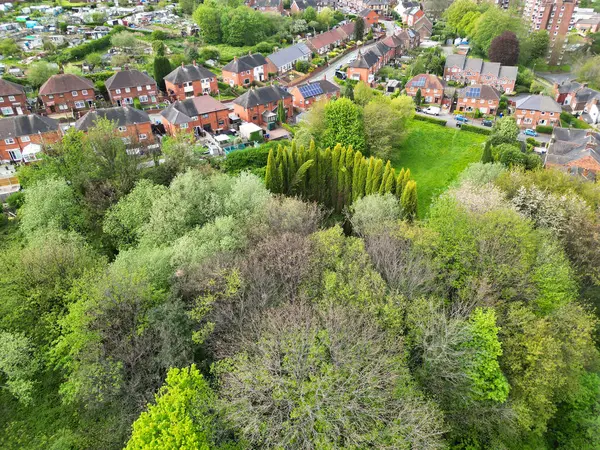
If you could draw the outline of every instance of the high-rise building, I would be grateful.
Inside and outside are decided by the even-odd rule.
[[[578,0],[526,0],[524,7],[524,16],[530,23],[530,31],[547,30],[550,38],[550,47],[547,61],[552,64],[561,64],[567,43],[566,37],[570,27],[574,10]]]

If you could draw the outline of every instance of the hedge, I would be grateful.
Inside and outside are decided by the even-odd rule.
[[[227,173],[234,174],[238,173],[244,170],[250,170],[265,167],[267,164],[269,150],[274,146],[271,144],[265,144],[255,148],[247,148],[243,150],[237,150],[228,154],[225,159],[220,162],[220,168]]]
[[[414,117],[415,120],[419,120],[421,121],[428,122],[443,126],[446,126],[447,122],[446,120],[434,118],[434,117],[425,116],[416,114]]]
[[[536,132],[544,134],[552,134],[553,130],[553,127],[551,126],[547,126],[539,125],[537,126],[536,127]]]
[[[471,132],[484,135],[491,135],[491,129],[483,128],[467,124],[463,124],[461,127],[462,130]]]

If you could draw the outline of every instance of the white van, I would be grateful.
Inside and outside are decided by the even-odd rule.
[[[424,109],[423,108],[423,113],[427,114],[432,115],[438,116],[440,113],[440,109],[441,108],[437,107],[430,106]]]

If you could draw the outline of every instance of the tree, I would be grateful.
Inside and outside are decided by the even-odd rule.
[[[497,146],[503,143],[515,144],[520,130],[513,117],[503,117],[495,122],[492,128],[492,132],[490,136],[489,141],[492,146]]]
[[[79,76],[83,76],[82,69],[82,68],[73,64],[67,64],[64,68],[63,70],[65,74],[71,74]]]
[[[308,29],[307,21],[303,19],[296,19],[298,20],[294,20],[290,26],[290,32],[296,34],[300,34],[304,32]]]
[[[479,13],[477,3],[471,0],[457,0],[450,5],[446,10],[444,14],[448,25],[453,31],[465,37],[464,27],[459,26],[462,20],[470,13]]]
[[[370,86],[366,83],[362,81],[359,81],[354,88],[353,96],[355,103],[363,107],[367,105],[373,96],[373,92]]]
[[[416,106],[420,106],[422,102],[423,99],[421,89],[419,88],[416,93],[415,96],[414,101]]]
[[[580,65],[576,68],[576,73],[579,80],[588,83],[592,86],[597,88],[600,87],[600,55],[590,58],[586,59],[584,63]]]
[[[205,42],[213,44],[217,44],[222,42],[221,19],[221,13],[215,2],[207,2],[200,4],[193,14],[193,18],[200,29],[200,33]]]
[[[408,220],[414,220],[417,216],[417,189],[416,182],[409,180],[405,185],[402,190],[401,203],[403,214]]]
[[[188,15],[192,15],[194,12],[198,4],[195,0],[179,0],[179,5],[184,14]]]
[[[305,10],[302,15],[302,18],[308,23],[312,22],[317,21],[317,14],[315,10],[312,6],[308,6]]]
[[[493,159],[491,145],[491,144],[489,140],[485,142],[484,147],[484,148],[481,160],[482,163],[493,163]]]
[[[369,195],[356,200],[351,206],[350,210],[352,227],[354,232],[360,235],[364,235],[375,232],[380,231],[384,225],[395,224],[401,217],[401,210],[399,200],[396,196],[391,194],[380,195]]]
[[[111,44],[115,47],[122,48],[125,52],[130,53],[139,45],[139,41],[135,35],[131,33],[126,31],[122,31],[113,35],[111,38]]]
[[[52,64],[44,61],[39,61],[30,65],[27,71],[27,78],[30,83],[35,87],[39,87],[43,84],[52,76],[58,73],[58,68],[56,64]]]
[[[8,56],[18,56],[21,52],[15,40],[10,38],[0,39],[0,54]]]
[[[278,103],[277,112],[277,121],[281,124],[285,124],[287,121],[287,115],[286,110],[284,104],[282,100],[281,99]]]
[[[366,139],[368,147],[373,154],[385,160],[391,157],[392,149],[400,144],[405,134],[408,120],[414,116],[414,104],[411,97],[405,96],[400,96],[392,100],[386,96],[377,96],[364,107],[364,123]]]
[[[332,9],[328,7],[324,7],[317,15],[317,21],[324,27],[328,29],[332,23],[334,19],[334,13]]]
[[[344,88],[344,91],[343,96],[351,100],[354,100],[354,88],[351,84],[347,82]]]
[[[158,85],[161,90],[165,90],[164,77],[169,74],[172,70],[171,64],[168,58],[164,56],[156,56],[153,63],[154,77]]]
[[[33,346],[29,339],[22,333],[13,333],[0,331],[0,371],[4,376],[6,380],[6,384],[5,388],[21,402],[27,405],[33,401],[33,391],[35,384],[32,379],[40,364],[34,356]]]
[[[102,58],[100,54],[96,53],[91,53],[87,55],[86,55],[84,59],[84,60],[87,64],[91,66],[96,67],[100,66],[102,63]]]
[[[325,128],[322,139],[322,145],[333,147],[339,143],[343,145],[352,145],[354,150],[365,151],[365,139],[363,119],[360,108],[350,100],[345,98],[341,98],[335,101],[329,102],[325,105]]]
[[[361,16],[357,16],[355,20],[354,36],[354,40],[356,41],[360,41],[363,39],[365,27],[365,23],[362,17]]]
[[[224,424],[220,423],[217,411],[217,398],[194,364],[193,365],[184,369],[173,368],[169,370],[164,384],[156,395],[154,404],[150,404],[147,408],[133,424],[133,429],[131,437],[127,443],[126,450],[133,450],[175,448],[203,449],[216,448],[221,448]]]
[[[527,64],[541,58],[545,58],[548,52],[550,41],[548,30],[538,30],[530,33],[521,45],[520,56],[522,63]]]
[[[491,43],[488,53],[489,58],[493,62],[498,62],[504,65],[513,66],[517,65],[519,58],[519,40],[516,35],[516,34],[510,31],[506,31],[502,34],[494,38]]]

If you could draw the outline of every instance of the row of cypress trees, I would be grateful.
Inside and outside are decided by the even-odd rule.
[[[416,182],[411,179],[410,169],[401,169],[398,174],[389,161],[385,164],[381,158],[365,158],[360,151],[354,151],[351,146],[345,147],[338,143],[334,148],[318,149],[312,141],[308,150],[294,142],[288,147],[278,146],[276,152],[271,149],[268,156],[265,178],[266,187],[272,192],[290,195],[297,195],[306,199],[319,202],[339,212],[356,200],[366,195],[390,193],[396,195],[401,202],[406,217],[413,218],[417,214],[417,201]]]

